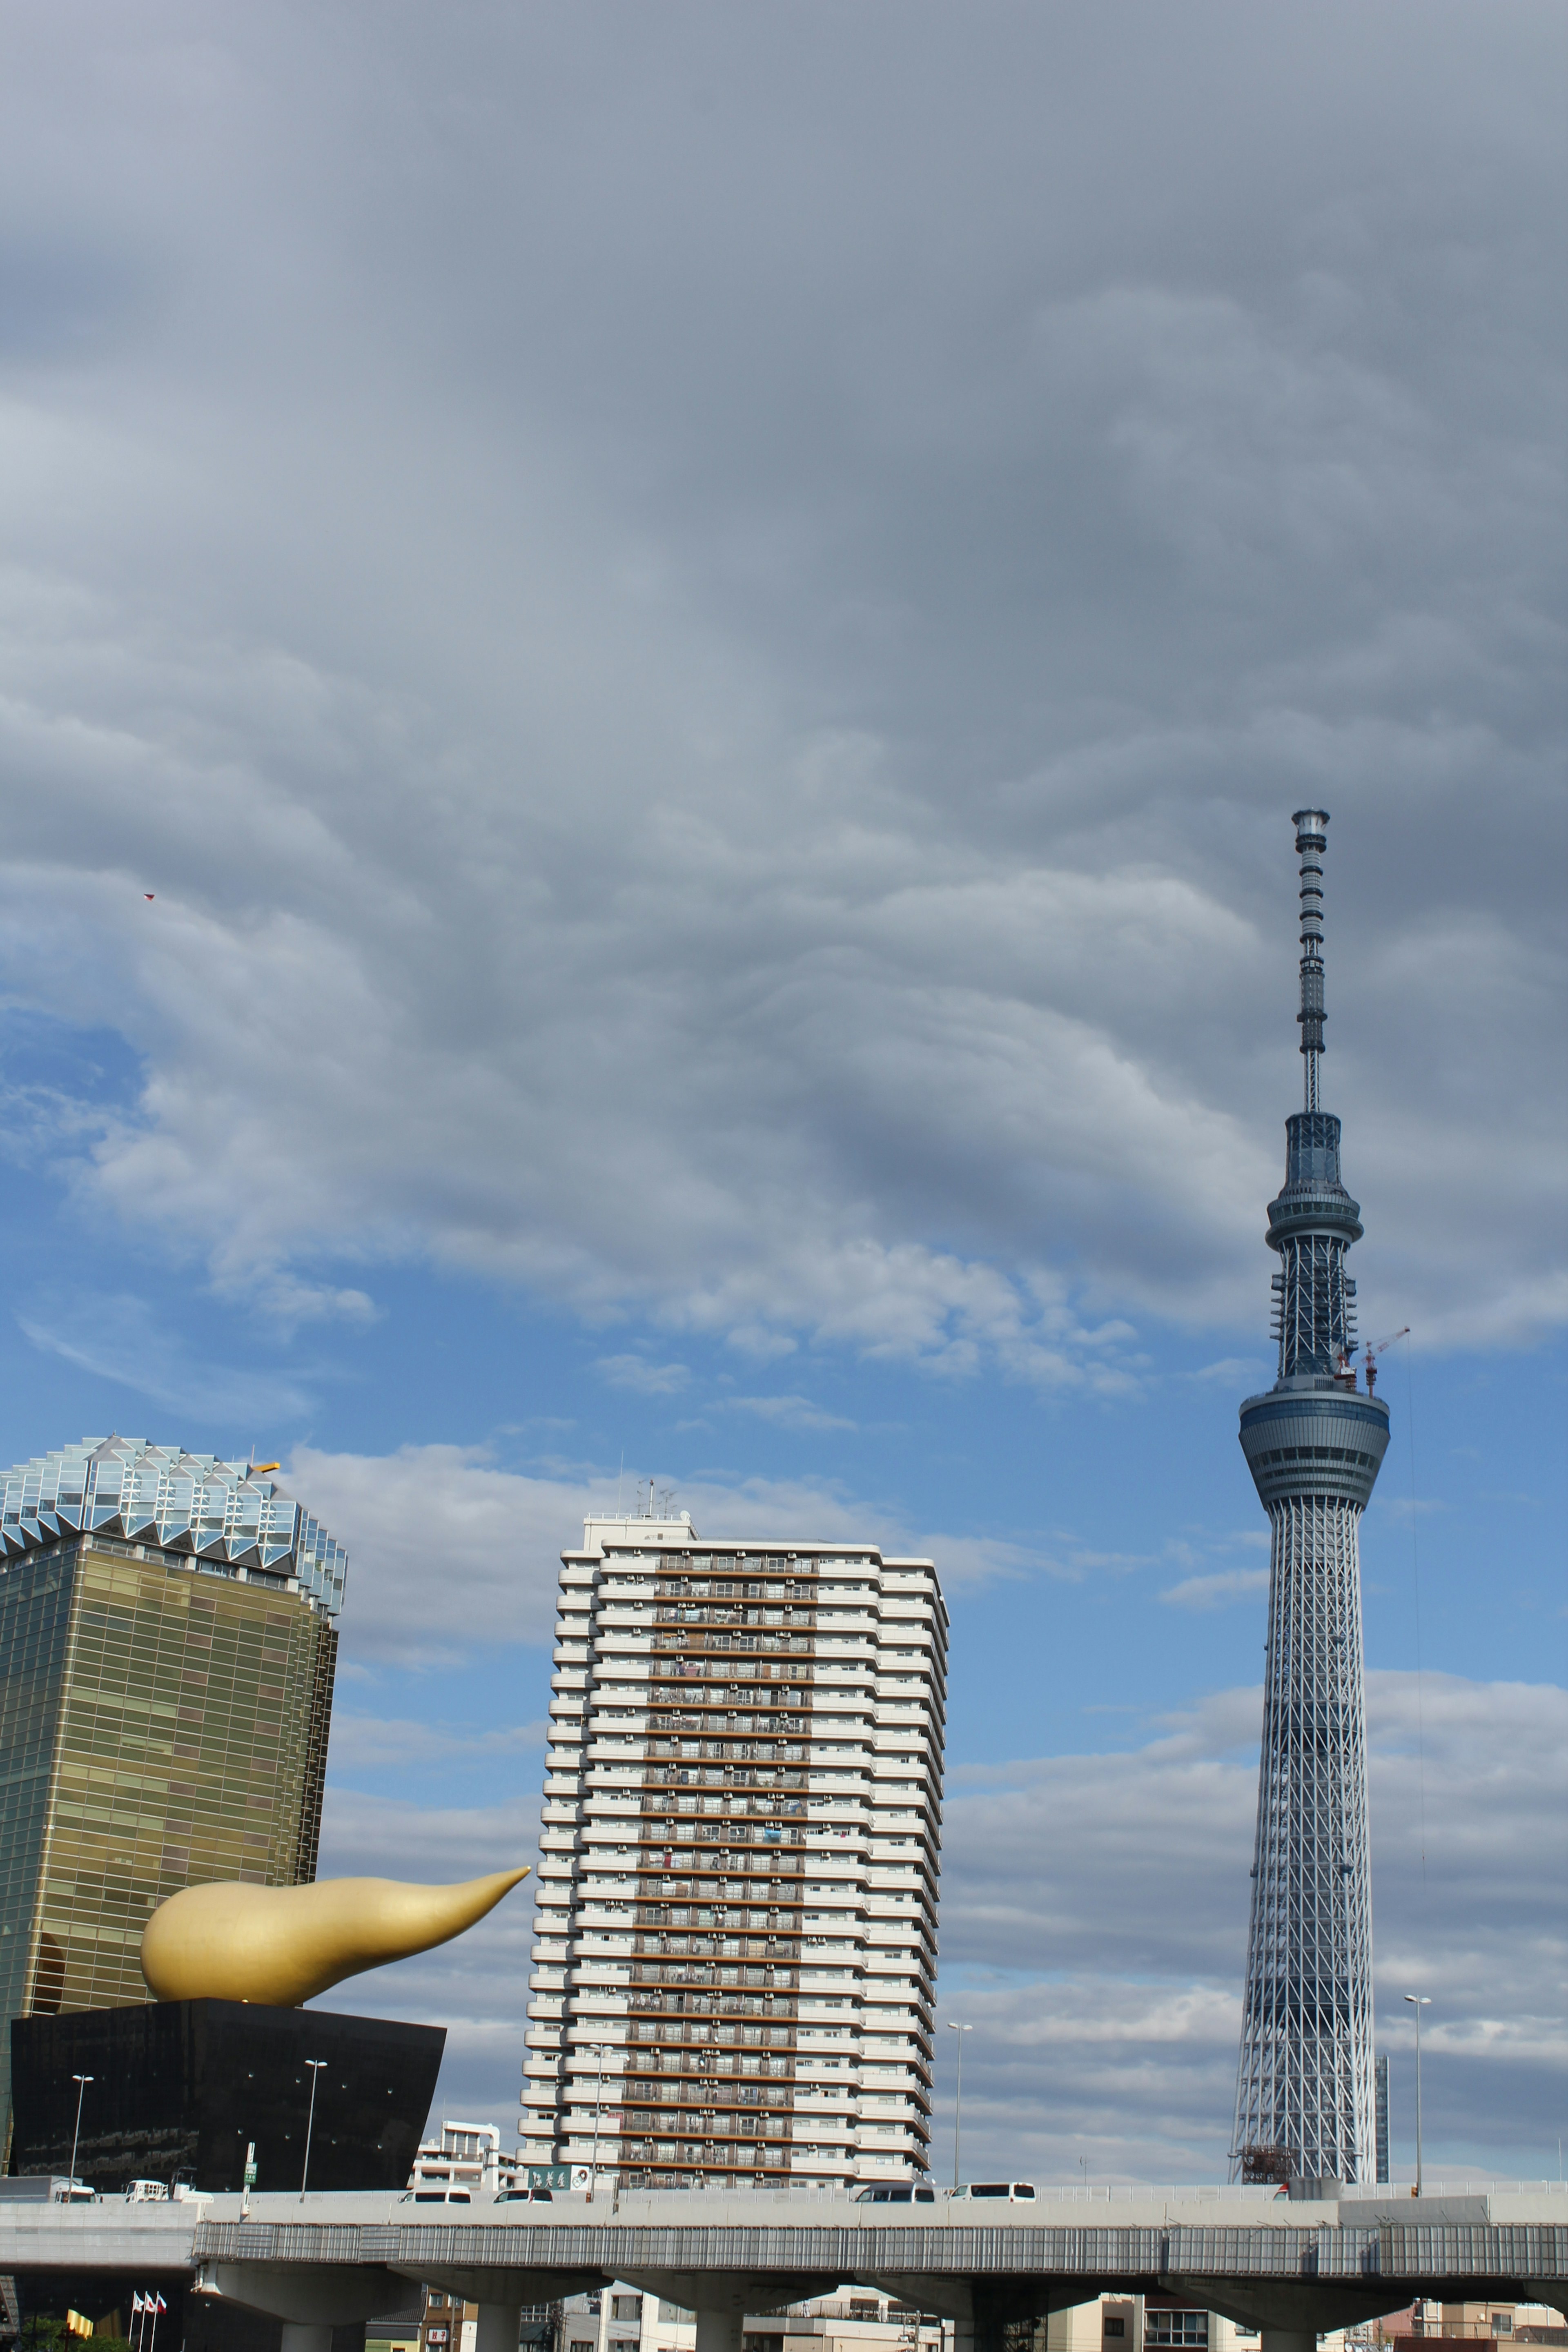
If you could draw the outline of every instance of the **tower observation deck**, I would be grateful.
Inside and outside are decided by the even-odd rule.
[[[1271,1526],[1271,1562],[1261,1762],[1232,2164],[1239,2177],[1369,2181],[1375,2168],[1370,1873],[1358,1527],[1389,1440],[1388,1406],[1377,1395],[1358,1391],[1354,1360],[1355,1282],[1344,1272],[1347,1250],[1363,1234],[1358,1206],[1340,1180],[1341,1120],[1320,1108],[1320,1059],[1323,1051],[1322,867],[1328,814],[1307,809],[1294,816],[1300,865],[1300,1050],[1305,1061],[1303,1109],[1287,1119],[1286,1182],[1269,1206],[1268,1241],[1280,1263],[1272,1281],[1279,1372],[1272,1389],[1241,1404],[1239,1439]]]

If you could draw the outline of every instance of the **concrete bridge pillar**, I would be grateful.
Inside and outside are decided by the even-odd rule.
[[[1265,2327],[1260,2328],[1260,2352],[1317,2352],[1318,2337],[1315,2332],[1295,2329]]]
[[[285,2320],[282,2325],[280,2352],[331,2352],[332,2325]]]
[[[742,2352],[744,2315],[731,2306],[704,2308],[699,2305],[696,2310],[696,2352]]]
[[[520,2333],[521,2304],[507,2302],[479,2302],[478,2308],[475,2352],[518,2352]],[[289,2347],[284,2346],[281,2352],[289,2352]]]

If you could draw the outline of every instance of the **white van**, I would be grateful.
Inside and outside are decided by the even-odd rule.
[[[989,2200],[1011,2203],[1032,2202],[1036,2200],[1036,2190],[1033,2185],[1026,2182],[1004,2180],[969,2184],[952,2190],[951,2196],[953,2201],[967,2200]]]

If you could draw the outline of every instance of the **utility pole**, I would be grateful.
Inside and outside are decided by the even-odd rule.
[[[588,2196],[591,2202],[596,2188],[600,2129],[602,2116],[602,2100],[605,2051],[605,2045],[601,2042],[584,2046],[597,2053],[598,2060],[595,2122]]]
[[[300,2197],[300,2201],[304,2201],[307,2185],[313,2124],[313,2114],[320,2072],[327,2061],[305,2061],[306,2065],[312,2070],[312,2075]]]
[[[970,2025],[949,2021],[949,2028],[959,2034],[957,2080],[955,2101],[953,2177],[953,2188],[956,2192],[960,2185],[960,2144],[962,2097],[962,2070],[963,2035],[974,2029]]]
[[[79,2085],[79,2091],[69,2171],[69,2189],[67,2195],[74,2193],[82,2106],[86,2086],[96,2078],[91,2074],[77,2074],[72,2076]]]
[[[1421,2195],[1423,2181],[1421,2042],[1420,2032],[1420,2008],[1430,2004],[1430,1997],[1405,1994],[1403,1999],[1415,2009],[1415,2068],[1416,2088],[1415,2125],[1416,2139],[1416,2175],[1414,2193],[1417,2198]]]

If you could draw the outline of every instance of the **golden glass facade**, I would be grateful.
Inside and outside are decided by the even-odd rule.
[[[337,1638],[331,1618],[305,1595],[152,1547],[87,1536],[11,1560],[0,1573],[0,1980],[7,2016],[137,2004],[151,1999],[138,1966],[141,1935],[151,1910],[182,1886],[216,1879],[285,1885],[314,1878]],[[7,2130],[9,2048],[0,2052]]]

